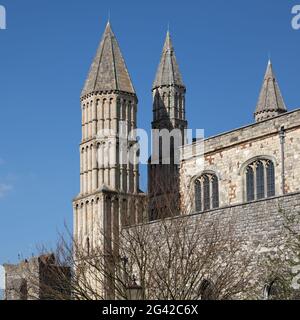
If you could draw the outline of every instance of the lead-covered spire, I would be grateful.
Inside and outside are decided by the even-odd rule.
[[[116,91],[114,90],[135,94],[135,91],[119,46],[116,38],[111,28],[110,22],[108,22],[105,31],[90,69],[89,74],[82,91],[82,97],[88,94],[96,92],[103,92]]]
[[[280,90],[279,86],[274,73],[271,61],[269,60],[266,73],[264,79],[263,85],[260,94],[258,102],[255,113],[255,117],[256,123],[267,119],[281,114],[287,112],[287,110],[282,96]]]
[[[155,80],[153,84],[153,89],[164,86],[168,86],[172,85],[180,87],[184,87],[184,85],[181,74],[179,70],[179,67],[177,63],[174,48],[171,39],[169,31],[168,30],[166,37],[165,43],[164,45],[160,63],[157,71]]]

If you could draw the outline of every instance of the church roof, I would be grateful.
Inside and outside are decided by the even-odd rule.
[[[89,74],[82,91],[82,96],[91,93],[96,92],[116,90],[136,94],[132,83],[124,60],[116,38],[112,30],[109,22],[108,21],[106,28],[99,46],[96,55],[90,68]]]
[[[260,94],[255,114],[262,113],[266,111],[272,111],[282,113],[287,111],[283,98],[281,94],[279,86],[274,73],[271,61],[269,60],[266,73],[264,79],[262,88]]]
[[[184,88],[184,85],[180,71],[179,72],[179,67],[177,63],[174,48],[171,39],[169,31],[168,30],[166,37],[165,43],[164,45],[160,63],[157,71],[155,80],[153,85],[153,89],[161,86],[170,85],[176,85]]]

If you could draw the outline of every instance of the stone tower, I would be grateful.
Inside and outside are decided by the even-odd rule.
[[[82,127],[82,138],[80,146],[80,193],[74,200],[74,240],[88,253],[96,246],[102,246],[105,256],[113,253],[117,245],[120,227],[142,221],[144,197],[139,188],[139,171],[137,157],[132,162],[127,155],[127,151],[136,146],[136,139],[126,133],[136,128],[136,117],[138,100],[116,38],[109,23],[108,23],[91,67],[81,95]],[[109,283],[103,293],[105,298],[114,298],[114,293],[109,291]]]
[[[255,113],[255,117],[256,123],[279,115],[283,113],[287,112],[287,110],[278,85],[273,69],[271,61],[269,60],[266,73],[264,79],[263,83],[258,102]]]
[[[178,151],[180,146],[184,144],[185,140],[185,131],[187,128],[187,122],[185,116],[185,96],[186,90],[177,62],[169,31],[168,30],[166,37],[159,66],[156,75],[152,90],[153,96],[153,115],[152,130],[159,130],[161,134],[163,131],[170,133],[169,138],[167,134],[164,139],[161,135],[157,140],[153,131],[153,150],[157,150],[157,154],[152,154],[148,168],[149,211],[150,219],[154,220],[158,218],[173,216],[178,214],[178,200],[179,196],[178,187],[178,170],[179,158]],[[168,152],[163,154],[163,150]]]

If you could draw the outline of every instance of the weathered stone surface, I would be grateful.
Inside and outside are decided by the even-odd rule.
[[[257,122],[279,115],[286,112],[287,110],[283,99],[275,76],[273,70],[271,61],[269,61],[262,88],[260,94],[258,102],[255,113],[255,118]]]
[[[118,43],[109,23],[108,23],[95,57],[90,69],[89,74],[82,92],[82,96],[96,92],[106,92],[115,90],[124,92],[135,93],[126,65],[121,53]]]
[[[68,289],[68,281],[71,280],[71,269],[57,265],[55,259],[54,255],[44,255],[39,257],[35,257],[29,260],[23,261],[16,265],[4,264],[5,272],[5,300],[40,300],[57,299],[63,296],[65,300],[71,297],[71,292],[70,288]]]
[[[254,124],[213,137],[209,138],[204,141],[204,171],[212,171],[216,173],[219,178],[220,205],[221,207],[245,202],[245,172],[246,164],[257,158],[267,157],[273,161],[275,166],[275,187],[276,195],[282,195],[282,160],[280,137],[280,129],[284,126],[285,134],[284,152],[285,172],[285,192],[296,192],[300,191],[300,165],[299,161],[300,149],[300,110],[298,109],[291,112]],[[181,163],[181,188],[183,197],[191,195],[186,190],[192,191],[194,179],[203,173],[203,169],[199,164],[200,155],[193,157],[193,149],[196,144],[203,143],[199,141],[191,145],[182,148],[181,152],[185,154],[185,159]]]
[[[133,164],[128,160],[120,159],[120,147],[128,150],[137,142],[127,138],[121,141],[121,132],[120,123],[124,123],[126,132],[130,132],[137,128],[136,122],[137,106],[138,100],[116,38],[108,22],[95,58],[93,62],[81,96],[82,124],[82,140],[80,146],[80,192],[73,202],[74,216],[74,239],[81,248],[88,250],[100,245],[106,249],[113,246],[105,239],[117,239],[121,225],[140,223],[144,220],[146,198],[139,188],[139,171],[138,160]],[[99,288],[105,297],[105,288]],[[114,298],[109,293],[108,298]]]
[[[157,71],[155,80],[153,84],[153,89],[163,86],[167,86],[174,85],[181,87],[185,87],[182,78],[176,58],[175,53],[171,39],[169,31],[168,30],[163,50],[161,60]]]
[[[176,215],[178,214],[179,184],[178,175],[179,169],[175,149],[175,141],[179,141],[179,146],[184,143],[185,130],[188,126],[185,116],[185,94],[186,90],[179,70],[169,32],[167,32],[166,38],[161,59],[153,86],[153,113],[152,130],[165,130],[171,133],[175,129],[180,133],[181,137],[176,136],[173,140],[173,144],[167,139],[170,147],[168,151],[164,146],[164,139],[161,140],[160,154],[151,156],[151,161],[157,156],[160,164],[149,163],[148,170],[149,215],[151,220],[159,217]],[[166,197],[173,204],[171,208],[166,208]],[[153,146],[152,150],[156,150],[157,144],[160,143],[153,138]],[[164,157],[168,159],[167,163],[162,165]],[[167,151],[168,155],[162,154],[163,151]]]
[[[98,166],[95,154],[116,156],[117,136],[96,138],[96,133],[102,129],[112,129],[117,131],[119,121],[127,121],[129,131],[136,128],[137,99],[130,78],[115,37],[108,24],[82,93],[82,140],[80,148],[81,160],[80,176],[81,180],[80,194],[74,201],[74,237],[84,248],[88,244],[110,246],[97,235],[98,225],[110,239],[118,236],[122,226],[145,222],[145,206],[150,202],[149,210],[151,215],[153,209],[163,213],[166,209],[166,201],[173,192],[177,197],[179,187],[182,214],[193,223],[199,223],[199,215],[195,214],[194,181],[203,173],[214,173],[218,179],[219,209],[205,212],[201,215],[208,224],[216,216],[221,217],[222,223],[226,224],[232,218],[236,219],[236,237],[267,247],[274,246],[277,240],[285,241],[282,216],[279,212],[279,207],[288,211],[298,211],[300,207],[300,109],[287,113],[271,63],[269,63],[256,110],[256,123],[209,138],[204,141],[197,141],[180,149],[182,156],[179,173],[177,165],[149,165],[149,195],[142,194],[139,189],[139,172],[138,167],[103,164]],[[185,112],[185,87],[180,73],[169,32],[166,38],[160,63],[153,86],[153,129],[166,129],[170,131],[175,128],[184,131],[187,127]],[[275,169],[275,197],[246,204],[245,171],[248,165],[257,159],[266,159],[273,162]],[[203,144],[205,154],[201,154]],[[179,177],[179,185],[174,183]],[[172,192],[167,191],[172,184]]]
[[[178,220],[183,219],[187,219],[186,224],[190,226],[191,230],[199,230],[196,232],[202,232],[210,229],[205,226],[215,225],[215,234],[229,229],[233,233],[228,236],[235,241],[234,247],[237,251],[236,258],[245,257],[245,250],[248,250],[251,257],[249,264],[242,266],[247,268],[252,275],[254,281],[257,285],[254,292],[255,294],[254,299],[264,299],[263,290],[265,286],[270,280],[264,267],[264,253],[272,251],[276,251],[279,247],[287,245],[287,230],[284,226],[286,222],[286,216],[292,216],[300,212],[300,192],[280,196],[243,204],[232,205],[202,213],[172,218]],[[154,230],[160,230],[160,221],[148,223],[148,227]],[[300,231],[300,225],[294,228],[295,231]],[[288,249],[284,252],[288,254]],[[235,261],[232,263],[237,263],[240,261]],[[243,298],[238,295],[237,298]]]

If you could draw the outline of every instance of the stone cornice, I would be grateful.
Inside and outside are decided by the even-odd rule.
[[[136,103],[138,103],[138,99],[136,94],[134,93],[127,92],[116,90],[110,90],[108,91],[94,91],[87,94],[81,96],[80,99],[81,102],[92,97],[102,95],[107,95],[111,94],[120,95],[127,95],[132,97],[135,98]]]

